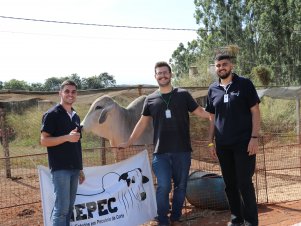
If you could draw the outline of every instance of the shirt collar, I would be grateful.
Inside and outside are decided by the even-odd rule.
[[[232,77],[233,75],[232,80],[228,85],[234,83],[238,80],[238,75],[236,73],[232,73]],[[218,86],[216,87],[220,86],[220,79],[217,79],[219,80],[215,82],[215,86]]]

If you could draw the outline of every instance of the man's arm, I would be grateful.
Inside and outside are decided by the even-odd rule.
[[[137,123],[130,136],[130,137],[127,142],[123,143],[118,145],[119,148],[126,148],[133,144],[142,134],[149,124],[150,120],[151,120],[151,116],[143,116],[143,114]]]
[[[210,119],[210,115],[209,113],[205,111],[205,109],[199,106],[191,113],[199,117]]]
[[[55,146],[59,145],[65,142],[72,142],[74,143],[79,141],[80,137],[80,133],[78,131],[77,133],[77,128],[76,128],[73,130],[68,134],[61,136],[56,137],[52,137],[51,134],[48,133],[43,131],[41,133],[40,141],[42,146],[48,147]]]
[[[256,136],[257,137],[259,136],[260,126],[260,114],[259,105],[257,102],[257,104],[253,106],[250,110],[251,110],[252,118],[252,136]]]
[[[260,125],[260,114],[259,105],[257,102],[257,104],[250,108],[250,109],[252,116],[252,129],[251,138],[249,143],[248,148],[249,155],[253,155],[257,153],[258,152],[259,140],[258,142],[259,137]]]
[[[208,132],[208,147],[211,155],[213,159],[217,159],[216,151],[214,141],[215,125],[215,114],[210,113],[210,122]]]

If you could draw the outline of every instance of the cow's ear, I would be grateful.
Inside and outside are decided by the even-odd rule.
[[[147,183],[149,181],[148,177],[144,176],[142,176],[142,183]]]
[[[108,110],[109,109],[105,108],[100,112],[99,120],[98,118],[99,125],[100,124],[104,123],[107,117]]]
[[[127,180],[128,176],[128,173],[124,173],[119,177],[119,181],[122,180]]]
[[[142,172],[141,168],[136,168],[141,172]]]

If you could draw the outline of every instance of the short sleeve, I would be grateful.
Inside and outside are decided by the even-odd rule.
[[[195,111],[198,106],[199,106],[195,99],[193,98],[191,94],[187,91],[186,93],[187,99],[187,101],[188,111],[191,112]]]
[[[52,111],[51,113],[47,112],[43,115],[42,120],[41,132],[46,132],[50,134],[53,134],[55,130],[55,115]]]
[[[251,80],[247,79],[246,80],[246,96],[248,103],[249,108],[253,107],[255,104],[260,103],[260,99],[259,98],[256,90],[254,85],[253,84]]]
[[[147,99],[145,99],[142,111],[141,115],[142,114],[144,116],[150,116],[150,114],[151,116],[149,107],[148,102],[148,97],[145,98]]]
[[[215,114],[215,110],[213,104],[211,100],[211,89],[209,88],[207,97],[206,101],[206,105],[205,110],[210,113],[213,114]]]

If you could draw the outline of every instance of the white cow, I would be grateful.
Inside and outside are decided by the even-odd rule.
[[[111,146],[115,147],[119,144],[127,141],[133,130],[141,115],[142,110],[144,101],[146,97],[142,95],[129,104],[127,108],[123,108],[110,97],[105,95],[98,98],[94,101],[84,119],[82,122],[83,130],[86,132],[91,132],[101,137],[103,137],[109,140]],[[153,144],[153,127],[151,123],[148,127],[140,137],[133,145]]]

